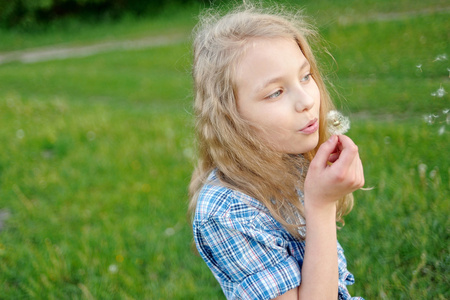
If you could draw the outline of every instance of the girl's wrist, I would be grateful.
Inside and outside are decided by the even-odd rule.
[[[318,203],[310,202],[305,199],[305,206],[304,204],[305,212],[305,217],[308,219],[314,218],[325,219],[333,219],[335,222],[337,209],[336,207],[336,203],[335,202],[325,203]]]

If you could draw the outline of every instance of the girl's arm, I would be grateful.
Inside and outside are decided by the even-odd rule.
[[[301,285],[296,289],[291,290],[276,299],[338,299],[338,267],[336,225],[336,201],[346,195],[364,186],[364,178],[362,164],[358,153],[358,149],[351,139],[342,135],[331,137],[327,142],[321,145],[315,157],[311,162],[305,182],[305,212],[307,231],[305,245],[305,253],[301,272],[302,276]]]

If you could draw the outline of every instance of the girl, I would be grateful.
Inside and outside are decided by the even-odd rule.
[[[299,16],[269,12],[246,5],[223,16],[205,15],[197,27],[194,48],[195,113],[199,148],[199,162],[193,174],[190,187],[191,202],[190,209],[194,211],[193,230],[197,249],[219,282],[227,299],[352,299],[345,286],[354,282],[353,275],[347,271],[345,258],[336,236],[336,224],[353,205],[351,193],[364,185],[363,170],[356,145],[345,135],[328,136],[326,126],[326,115],[333,107],[308,42],[315,33]]]

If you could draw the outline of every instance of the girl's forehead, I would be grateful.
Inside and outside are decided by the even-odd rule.
[[[235,86],[238,90],[247,90],[258,91],[267,85],[276,81],[276,79],[285,78],[288,76],[297,76],[297,74],[309,65],[308,61],[302,52],[300,48],[294,39],[280,38],[274,38],[268,39],[256,39],[250,43],[246,52],[242,57],[235,70]]]
[[[268,37],[254,37],[248,38],[240,49],[238,49],[238,54],[233,67],[234,71],[238,69],[243,60],[247,59],[249,55],[250,56],[254,56],[260,52],[260,50],[264,50],[266,45],[280,45],[281,48],[284,43],[282,42],[287,42],[291,44],[295,44],[301,51],[300,45],[294,37],[280,36],[270,36]]]
[[[297,56],[300,52],[303,57],[303,52],[298,42],[294,38],[288,37],[256,37],[248,40],[245,46],[241,50],[237,62],[238,68],[243,62],[247,62],[252,61],[255,63],[267,63],[273,60],[276,60],[280,58],[279,56],[285,54],[283,55]]]

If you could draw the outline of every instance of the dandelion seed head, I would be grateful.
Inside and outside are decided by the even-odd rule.
[[[434,170],[430,171],[429,175],[431,179],[434,179],[436,177],[437,171],[436,169],[432,169]]]
[[[426,173],[427,167],[427,165],[422,163],[420,164],[419,164],[418,168],[419,176],[422,178],[424,178]]]
[[[118,266],[114,264],[112,264],[108,267],[108,271],[113,274],[117,273],[118,271]]]
[[[86,136],[89,141],[93,141],[96,137],[96,136],[95,132],[91,131],[90,131],[88,132],[87,132]]]
[[[174,228],[168,227],[170,228],[167,228],[164,232],[165,235],[167,236],[171,236],[175,234],[175,232]]]
[[[23,129],[20,129],[16,131],[16,137],[20,139],[23,139],[25,134]]]
[[[51,150],[45,150],[41,152],[41,156],[45,159],[50,159],[54,156],[54,152]]]
[[[182,153],[184,157],[190,159],[194,159],[194,150],[192,148],[188,147],[186,148],[184,148]]]
[[[350,122],[349,118],[345,116],[338,111],[334,110],[332,110],[328,112],[327,117],[327,121],[328,125],[327,127],[330,134],[334,135],[338,135],[345,134],[350,128]]]

